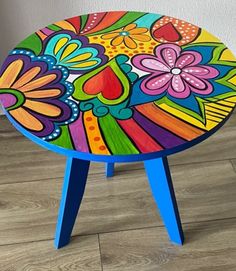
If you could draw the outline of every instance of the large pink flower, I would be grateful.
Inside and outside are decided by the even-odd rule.
[[[197,52],[189,50],[182,51],[180,46],[172,44],[161,44],[155,48],[155,55],[144,54],[135,56],[132,61],[133,65],[143,71],[150,73],[141,83],[141,88],[143,92],[149,95],[159,95],[166,91],[172,96],[178,98],[187,98],[192,92],[203,95],[209,95],[213,90],[211,83],[207,80],[218,76],[219,72],[214,68],[207,65],[198,64],[201,62],[202,58],[201,54]]]

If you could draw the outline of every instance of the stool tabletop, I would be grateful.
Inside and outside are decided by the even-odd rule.
[[[24,135],[42,146],[65,155],[88,160],[110,162],[135,161],[161,157],[186,149],[207,138],[223,125],[232,112],[236,102],[236,59],[226,46],[217,38],[206,31],[192,24],[176,18],[155,14],[142,12],[112,11],[78,16],[54,23],[34,33],[22,41],[9,53],[0,70],[0,100],[7,116],[13,125]]]

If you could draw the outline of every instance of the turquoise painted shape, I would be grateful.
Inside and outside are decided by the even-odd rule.
[[[91,70],[91,68],[94,68],[101,64],[102,60],[98,57],[97,56],[99,53],[97,49],[92,47],[82,47],[82,42],[78,39],[72,39],[72,38],[69,34],[61,33],[63,34],[58,34],[51,38],[50,39],[46,46],[44,53],[45,55],[49,55],[54,56],[57,62],[57,65],[62,65],[66,67],[71,70],[79,70],[84,71]],[[90,58],[83,61],[81,60],[72,62],[72,58],[76,57],[89,53],[91,54]],[[71,51],[71,53],[64,57],[63,54],[67,46],[73,45],[72,44],[79,46],[77,48]],[[87,61],[94,61],[97,63],[93,65],[89,65],[86,67],[74,67],[78,64],[84,63]],[[57,52],[56,47],[59,41],[64,38],[68,40]]]
[[[134,23],[136,23],[138,27],[144,27],[151,28],[151,26],[153,23],[154,22],[164,16],[159,14],[155,14],[149,13],[151,14],[146,14],[140,18],[135,21]]]

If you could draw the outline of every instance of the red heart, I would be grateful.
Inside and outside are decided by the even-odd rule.
[[[153,33],[153,34],[156,39],[161,38],[162,38],[168,41],[173,42],[181,40],[181,38],[182,38],[180,34],[177,30],[170,21],[169,23],[168,23],[164,25],[159,28],[156,29]]]
[[[106,67],[101,71],[87,80],[83,86],[83,89],[85,93],[91,95],[95,95],[100,93],[104,96],[103,97],[109,100],[114,100],[118,98],[122,95],[123,91],[123,88],[121,83],[119,79],[114,72],[111,67]]]

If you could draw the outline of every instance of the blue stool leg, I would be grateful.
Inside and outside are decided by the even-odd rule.
[[[182,245],[184,241],[184,237],[182,229],[181,222],[175,197],[174,190],[172,183],[171,176],[169,169],[167,158],[163,157],[165,158],[161,158],[150,160],[144,161],[146,171],[149,181],[152,193],[159,208],[161,216],[163,220],[169,235],[171,241],[177,244]]]
[[[68,156],[66,165],[64,181],[59,211],[54,243],[54,244],[57,249],[62,247],[68,244],[70,240],[70,238],[72,231],[76,218],[83,196],[87,178],[89,167],[90,162],[88,161],[77,159]]]
[[[114,175],[114,163],[106,163],[106,169],[105,167],[106,173],[106,177],[113,177]]]

